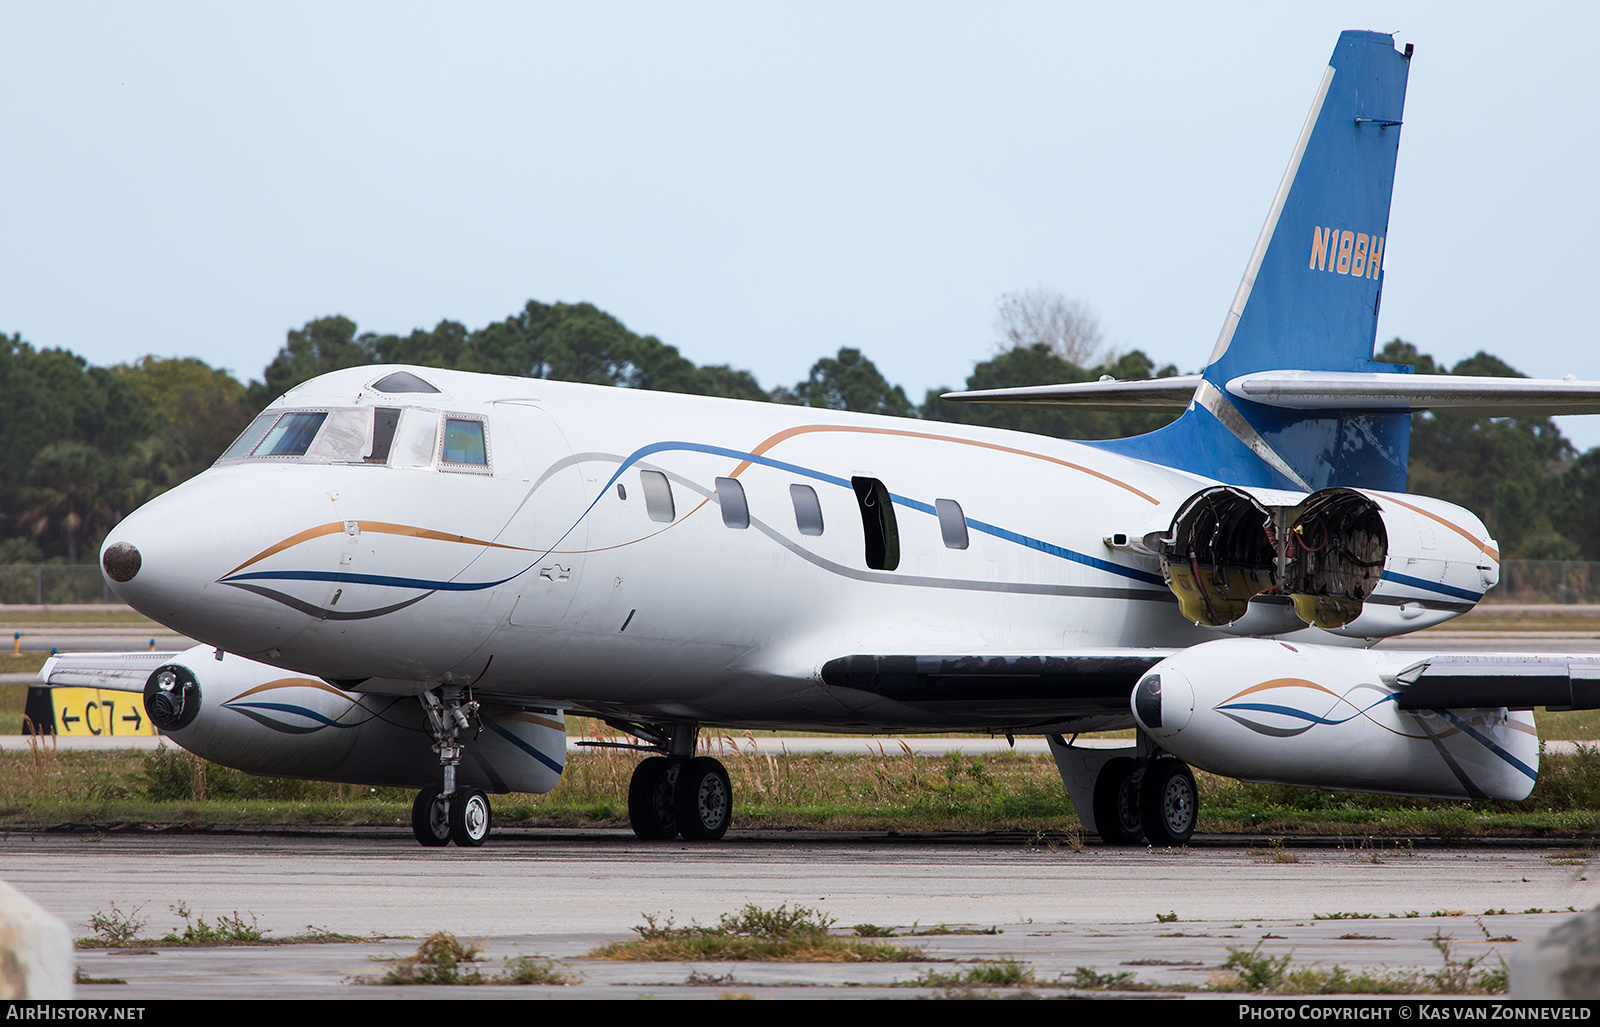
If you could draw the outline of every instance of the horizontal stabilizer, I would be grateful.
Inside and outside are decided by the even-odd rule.
[[[1201,375],[1183,375],[1163,378],[1122,380],[1104,379],[1100,381],[945,393],[941,398],[959,402],[990,402],[1016,404],[1077,406],[1131,409],[1182,409],[1188,405],[1202,379]]]
[[[1018,655],[854,655],[828,661],[821,669],[821,680],[830,687],[855,689],[901,702],[986,702],[1028,700],[1050,700],[1095,705],[1108,699],[1125,705],[1135,685],[1149,669],[1178,650],[1162,649],[1118,649],[1114,650]]]
[[[142,692],[151,672],[183,654],[175,652],[136,651],[132,652],[91,652],[60,654],[50,657],[40,670],[39,681],[50,687],[91,687],[119,691]]]
[[[1410,412],[1436,410],[1467,415],[1505,417],[1600,413],[1600,381],[1294,370],[1266,370],[1236,377],[1226,383],[1226,391],[1233,397],[1266,407],[1307,411],[1377,411]],[[1157,379],[1091,382],[947,393],[942,397],[953,401],[1106,408],[1180,409],[1190,404],[1202,379],[1197,374]]]
[[[1267,406],[1299,410],[1377,410],[1400,411],[1440,410],[1484,416],[1539,416],[1563,414],[1600,413],[1600,382],[1569,379],[1540,379],[1454,375],[1400,375],[1379,373],[1275,370],[1258,372],[1231,379],[1225,387],[1232,396]]]
[[[1562,709],[1600,709],[1600,657],[1585,656],[1495,654],[1437,655],[1399,674],[1395,683],[1405,687],[1396,704],[1402,710],[1457,709],[1505,707],[1515,709],[1542,707]]]

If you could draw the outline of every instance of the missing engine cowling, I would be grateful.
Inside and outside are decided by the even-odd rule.
[[[1297,616],[1306,623],[1323,628],[1341,627],[1358,617],[1365,601],[1379,585],[1388,549],[1387,535],[1378,506],[1368,497],[1349,489],[1327,489],[1314,494],[1287,513],[1289,528],[1282,541],[1280,590],[1293,598]]]
[[[1196,493],[1180,508],[1159,548],[1163,574],[1186,619],[1217,628],[1241,620],[1257,597],[1282,596],[1292,600],[1296,616],[1305,623],[1331,630],[1354,620],[1380,581],[1388,545],[1382,514],[1373,500],[1355,490],[1336,488],[1319,491],[1295,505],[1265,503],[1237,488],[1216,487]]]
[[[1246,493],[1219,486],[1196,494],[1179,510],[1167,539],[1163,540],[1161,559],[1163,574],[1186,619],[1211,626],[1227,625],[1245,616],[1251,598],[1276,587],[1275,523],[1271,512]]]

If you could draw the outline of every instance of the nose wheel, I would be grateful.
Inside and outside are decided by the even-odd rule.
[[[490,833],[492,817],[488,796],[479,789],[458,789],[449,804],[449,832],[451,840],[461,847],[478,847],[483,845]]]
[[[462,847],[480,847],[488,839],[492,825],[492,811],[488,796],[479,789],[459,788],[454,795],[447,797],[440,788],[429,787],[419,792],[414,801],[412,811],[412,830],[417,841],[425,847],[443,847],[453,843]]]
[[[478,703],[463,695],[461,689],[441,689],[418,695],[443,773],[443,786],[425,788],[418,793],[412,807],[412,830],[417,841],[425,847],[443,847],[453,842],[460,847],[479,847],[487,840],[492,824],[492,812],[488,796],[480,789],[456,786],[456,773],[464,747],[463,736],[472,726],[479,709]]]
[[[412,815],[412,828],[417,841],[425,847],[443,847],[451,842],[451,834],[447,807],[441,789],[430,787],[419,792],[413,804]]]

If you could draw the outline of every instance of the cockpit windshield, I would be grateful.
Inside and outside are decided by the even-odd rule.
[[[265,457],[292,457],[305,455],[328,416],[326,412],[306,412],[287,412],[272,426],[260,443],[251,450],[250,455]]]
[[[357,407],[313,410],[272,410],[262,413],[221,456],[218,462],[263,459],[310,463],[350,463],[485,473],[490,470],[486,420],[480,415],[441,415],[440,410],[409,407]]]

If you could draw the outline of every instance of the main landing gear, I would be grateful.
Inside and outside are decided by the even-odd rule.
[[[628,802],[630,825],[638,838],[650,840],[671,840],[680,836],[688,841],[714,841],[722,839],[731,824],[732,790],[727,771],[717,758],[693,755],[697,728],[693,724],[658,727],[607,721],[648,744],[623,746],[661,753],[644,759],[636,768],[629,786]]]
[[[1185,763],[1168,755],[1142,734],[1134,746],[1116,750],[1076,745],[1057,734],[1047,736],[1051,753],[1081,821],[1109,845],[1131,845],[1146,840],[1154,846],[1173,846],[1186,844],[1196,828],[1198,816],[1198,793],[1193,774]]]
[[[1146,839],[1154,846],[1173,846],[1186,844],[1197,825],[1198,791],[1192,772],[1182,761],[1169,757],[1141,760],[1125,757],[1115,757],[1106,761],[1094,781],[1093,814],[1098,833],[1107,844],[1122,845],[1135,844]]]
[[[481,789],[456,786],[456,773],[463,749],[462,735],[470,729],[480,704],[464,697],[460,688],[442,688],[419,695],[443,772],[443,787],[426,787],[416,796],[412,811],[412,829],[417,841],[424,846],[441,847],[453,843],[463,847],[479,847],[486,841],[492,827],[492,813],[488,797]]]

